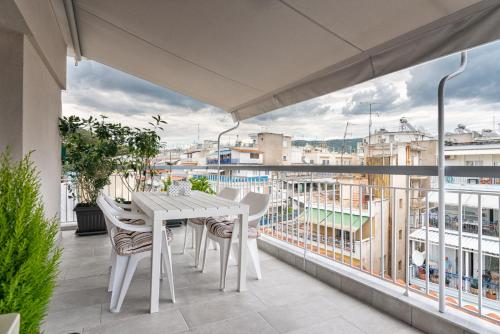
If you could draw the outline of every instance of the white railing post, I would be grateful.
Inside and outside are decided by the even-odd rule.
[[[239,127],[240,123],[239,120],[234,127],[228,129],[223,131],[218,135],[217,146],[217,184],[216,191],[218,192],[220,191],[219,187],[220,187],[220,146],[221,137],[225,134]]]
[[[465,50],[461,54],[461,63],[458,70],[442,78],[439,84],[438,91],[438,173],[439,195],[438,211],[439,215],[439,268],[439,311],[444,313],[445,309],[445,243],[445,164],[444,145],[445,134],[444,127],[444,87],[447,81],[455,77],[464,71],[467,63],[467,54]]]
[[[406,204],[407,210],[405,232],[405,247],[406,251],[405,256],[405,260],[406,264],[405,269],[405,276],[406,280],[405,285],[405,295],[408,296],[409,294],[410,274],[409,269],[410,271],[410,253],[409,238],[410,230],[409,232],[410,226],[411,209],[410,190],[410,178],[409,174],[406,178]]]
[[[462,197],[462,193],[458,193],[458,204],[459,214],[458,218],[459,222],[458,238],[459,254],[458,261],[459,259],[458,268],[458,274],[459,278],[458,287],[458,295],[459,299],[458,301],[460,309],[463,303],[462,299],[463,289],[463,248],[462,243],[463,221],[463,216]]]

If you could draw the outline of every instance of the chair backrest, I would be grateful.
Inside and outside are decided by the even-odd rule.
[[[114,237],[113,239],[116,229],[115,229],[119,224],[118,219],[116,218],[114,210],[108,202],[103,195],[100,195],[97,200],[97,203],[99,207],[103,213],[105,221],[108,234],[109,237],[112,245],[114,248]]]
[[[227,187],[223,189],[216,195],[218,196],[225,199],[232,201],[238,200],[237,199],[239,195],[239,189]]]
[[[249,220],[248,225],[251,227],[257,228],[262,217],[267,211],[269,206],[270,198],[269,194],[264,194],[253,192],[249,192],[239,203],[245,204],[249,206]]]
[[[110,211],[114,214],[112,215],[118,215],[122,214],[125,210],[124,210],[116,204],[115,200],[114,200],[109,196],[103,193],[101,193],[101,195],[109,206]]]

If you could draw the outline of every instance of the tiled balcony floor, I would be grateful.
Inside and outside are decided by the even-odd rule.
[[[419,332],[413,328],[323,283],[263,252],[260,253],[264,279],[257,281],[252,270],[248,271],[248,291],[241,293],[236,292],[236,266],[230,266],[226,292],[218,291],[219,256],[217,251],[211,250],[207,258],[207,271],[204,275],[193,267],[193,253],[191,248],[184,255],[180,254],[184,235],[183,227],[174,230],[173,256],[177,303],[170,303],[167,281],[161,285],[160,313],[149,315],[149,282],[148,277],[149,259],[143,260],[134,277],[120,314],[109,313],[110,294],[106,291],[108,277],[110,244],[107,236],[76,237],[73,231],[62,231],[62,243],[64,250],[59,281],[50,305],[49,313],[43,328],[46,334],[73,333],[142,333],[180,333],[184,332],[203,333],[387,333],[393,334]]]

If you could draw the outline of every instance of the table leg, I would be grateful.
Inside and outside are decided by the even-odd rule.
[[[150,313],[155,313],[159,311],[159,297],[160,287],[161,265],[161,257],[162,235],[162,221],[154,218],[153,223],[153,227],[151,263],[151,274],[150,297]]]
[[[248,227],[248,213],[239,215],[240,224],[239,243],[239,247],[240,247],[239,251],[238,272],[238,283],[237,290],[241,292],[246,290],[246,285],[247,251]]]

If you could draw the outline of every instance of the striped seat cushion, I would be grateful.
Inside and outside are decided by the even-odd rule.
[[[196,225],[204,225],[206,222],[207,218],[203,217],[201,218],[193,218],[189,219],[189,221],[188,222],[193,224]]]
[[[143,232],[127,231],[122,229],[118,229],[117,233],[113,237],[115,245],[116,253],[119,255],[128,256],[134,254],[151,250],[152,242],[152,232]],[[171,241],[173,237],[172,231],[168,228],[166,228],[167,236],[168,241]]]
[[[235,224],[236,220],[229,221],[211,217],[207,218],[207,222],[206,224],[208,232],[218,237],[223,238],[231,238],[234,224]],[[249,227],[248,232],[248,238],[257,238],[261,235],[257,228]]]

